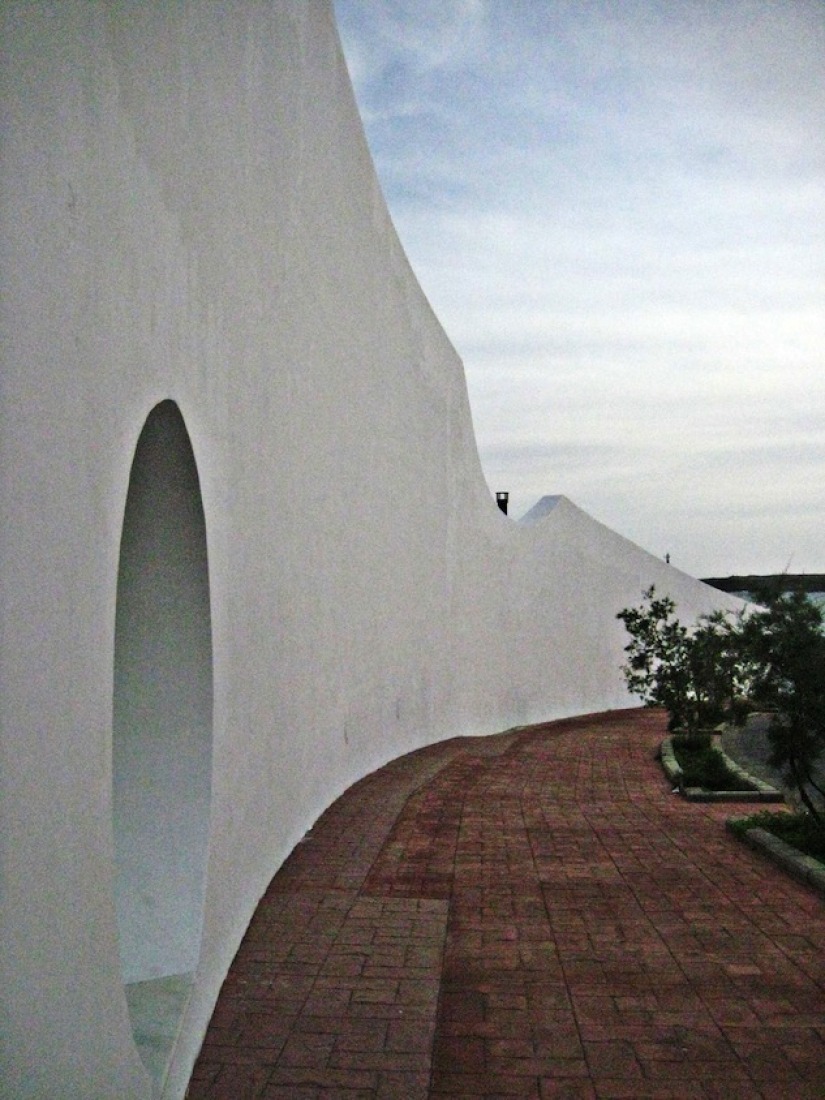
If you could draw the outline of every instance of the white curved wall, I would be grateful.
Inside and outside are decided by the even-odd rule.
[[[212,637],[211,801],[202,942],[193,988],[166,1084],[167,1096],[181,1096],[219,987],[259,895],[294,843],[337,794],[370,769],[429,740],[629,703],[618,670],[623,639],[614,614],[654,581],[690,615],[714,606],[718,596],[597,524],[563,499],[534,526],[517,526],[498,512],[479,468],[461,364],[430,311],[396,240],[370,163],[327,0],[209,4],[23,1],[2,6],[4,141],[2,170],[4,359],[0,441],[2,481],[2,896],[3,1096],[74,1099],[149,1097],[152,1085],[132,1041],[119,960],[113,746],[119,554],[130,474],[141,429],[158,402],[175,401],[192,442],[205,517]]]

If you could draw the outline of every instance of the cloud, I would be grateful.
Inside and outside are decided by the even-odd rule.
[[[399,234],[435,311],[464,359],[481,459],[493,488],[509,488],[525,510],[543,493],[563,492],[625,533],[648,532],[660,542],[665,521],[686,567],[705,573],[738,570],[758,523],[751,496],[782,511],[788,542],[797,541],[811,571],[825,567],[809,513],[824,431],[825,274],[825,7],[817,1],[686,0],[682,3],[497,0],[472,4],[364,3],[336,0],[347,52],[354,54],[357,92],[377,166]],[[748,516],[741,539],[708,519],[726,497],[730,514]],[[763,531],[757,540],[766,559],[782,535]],[[788,522],[798,500],[798,529]]]
[[[485,4],[480,0],[455,0],[447,4],[434,0],[404,0],[393,3],[340,3],[336,5],[341,36],[356,91],[369,112],[371,99],[379,104],[379,110],[370,119],[392,117],[397,103],[403,104],[406,96],[419,101],[436,79],[451,78],[482,58],[486,42]],[[408,113],[402,105],[401,114]]]

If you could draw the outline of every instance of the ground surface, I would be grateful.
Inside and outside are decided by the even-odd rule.
[[[767,733],[770,718],[766,715],[755,714],[748,717],[746,724],[740,727],[733,727],[726,729],[722,736],[722,744],[725,752],[755,776],[780,788],[784,785],[780,772],[768,763],[771,751]]]
[[[673,795],[653,754],[665,733],[665,720],[655,711],[634,711],[584,717],[490,738],[453,740],[400,759],[351,788],[323,817],[277,875],[262,901],[224,986],[190,1088],[191,1100],[360,1097],[382,1098],[487,1097],[820,1099],[825,1093],[825,907],[822,900],[726,833],[724,818],[753,807],[690,804]]]
[[[771,747],[768,735],[770,716],[765,714],[754,714],[749,716],[744,726],[726,729],[722,736],[722,744],[725,752],[742,766],[751,774],[781,789],[785,786],[782,772],[770,765]],[[825,788],[825,759],[821,758],[813,769],[812,776],[821,788]],[[809,793],[816,803],[822,801],[813,789],[809,787]]]

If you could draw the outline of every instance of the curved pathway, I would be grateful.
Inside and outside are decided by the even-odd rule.
[[[753,806],[688,804],[672,794],[653,755],[666,730],[658,712],[636,710],[581,717],[484,738],[454,739],[401,758],[355,785],[326,812],[276,876],[262,901],[226,980],[190,1084],[189,1100],[320,1098],[530,1097],[784,1100],[825,1097],[825,908],[821,899],[727,834],[724,818]]]

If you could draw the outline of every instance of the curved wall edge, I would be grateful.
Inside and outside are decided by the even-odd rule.
[[[113,825],[113,709],[119,550],[132,458],[145,419],[160,401],[176,402],[196,457],[206,534],[212,642],[211,787],[201,950],[163,1095],[181,1097],[224,975],[261,893],[290,850],[321,813],[353,781],[400,754],[436,740],[629,704],[619,672],[623,639],[614,615],[654,582],[692,616],[726,599],[609,531],[562,498],[535,525],[517,525],[500,514],[484,481],[475,444],[462,367],[409,268],[379,191],[327,0],[239,0],[218,18],[207,0],[187,4],[12,0],[2,6],[4,143],[2,166],[3,387],[0,408],[0,550],[2,741],[0,780],[3,1097],[149,1098],[153,1084],[135,1048],[120,970]]]

